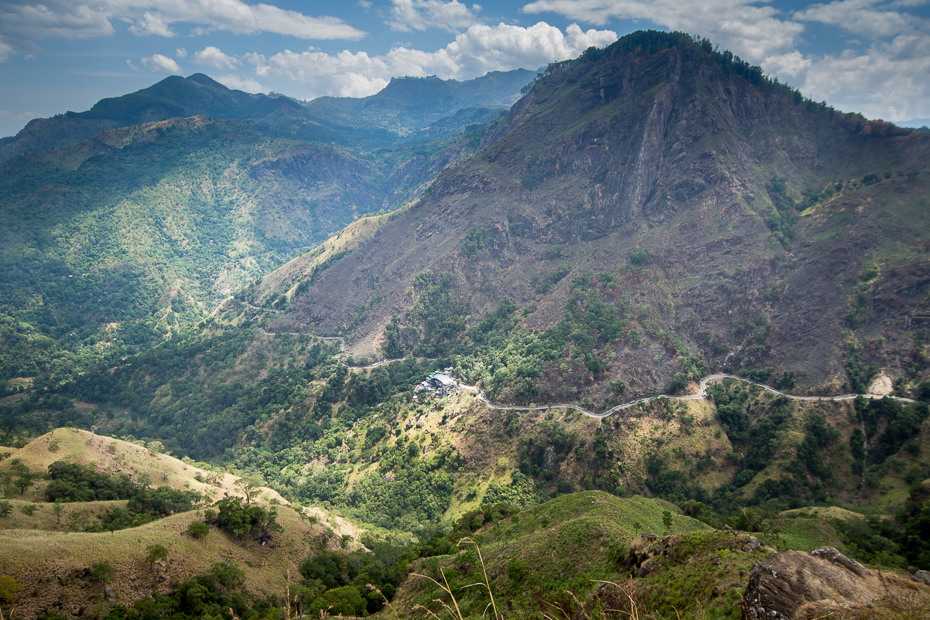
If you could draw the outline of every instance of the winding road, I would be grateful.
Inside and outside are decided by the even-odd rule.
[[[785,393],[766,385],[737,376],[725,374],[714,374],[702,378],[700,384],[700,393],[682,396],[664,394],[636,399],[614,407],[602,413],[591,412],[579,406],[570,404],[559,404],[530,407],[526,406],[501,405],[494,403],[487,398],[484,391],[474,386],[459,384],[460,388],[477,393],[478,399],[491,409],[499,410],[532,411],[555,409],[571,409],[593,418],[601,419],[638,404],[647,403],[651,401],[660,399],[681,400],[698,400],[708,397],[707,384],[711,381],[730,378],[757,386],[768,392],[795,400],[810,401],[832,401],[853,400],[860,396],[869,399],[880,399],[884,396],[865,394],[849,394],[830,397],[808,396],[797,396]],[[916,400],[900,397],[888,396],[900,402],[917,403]]]
[[[880,399],[886,397],[872,394],[848,394],[836,396],[797,396],[782,392],[770,386],[738,376],[726,374],[712,374],[701,379],[699,393],[685,396],[664,394],[636,399],[616,406],[602,413],[593,412],[572,404],[561,404],[534,406],[505,405],[495,403],[486,397],[485,392],[478,387],[460,383],[460,388],[477,394],[478,399],[491,409],[505,411],[536,411],[552,409],[560,409],[573,410],[596,419],[602,419],[627,408],[660,399],[681,400],[699,400],[708,397],[707,386],[709,382],[724,379],[733,379],[754,385],[770,393],[795,400],[808,401],[836,401],[853,400],[860,396],[867,399]],[[395,362],[402,361],[402,358],[384,360],[365,366],[346,366],[351,370],[361,370],[372,369]],[[339,341],[342,352],[346,350],[345,338],[340,337],[318,337],[325,341]],[[920,401],[901,397],[887,396],[891,399],[907,403],[916,403]],[[268,336],[273,333],[263,332]]]

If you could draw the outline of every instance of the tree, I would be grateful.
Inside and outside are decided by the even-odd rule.
[[[23,588],[12,576],[4,575],[0,577],[0,602],[8,604],[14,602]],[[0,614],[0,618],[2,618],[2,614]]]
[[[111,565],[106,561],[95,563],[91,568],[91,579],[105,584],[113,579],[115,572]]]
[[[60,526],[60,520],[63,512],[63,508],[62,504],[60,500],[56,499],[53,509],[54,513],[56,516],[56,526]]]
[[[188,530],[189,534],[194,538],[199,539],[203,538],[209,534],[209,527],[206,523],[199,521],[192,521],[189,525]]]
[[[668,510],[664,510],[662,514],[663,516],[663,524],[666,530],[666,531],[670,531],[672,524],[672,513]]]
[[[262,486],[262,481],[254,477],[242,477],[236,483],[236,487],[245,497],[247,506],[251,504],[254,498],[260,490]]]
[[[31,474],[25,474],[21,476],[21,477],[14,481],[14,485],[19,488],[20,494],[21,496],[25,491],[32,483],[33,479]]]
[[[628,385],[624,381],[618,380],[610,384],[611,391],[622,396],[628,388]]]
[[[159,544],[148,545],[146,549],[147,555],[146,553],[145,561],[150,564],[151,569],[154,570],[154,563],[161,560],[166,560],[168,556],[169,550],[165,547]]]
[[[9,502],[3,501],[5,502],[0,502],[0,517],[6,517],[10,515],[13,511],[12,506]]]
[[[160,441],[151,441],[146,444],[146,447],[149,452],[149,454],[153,456],[157,453],[167,453],[164,444]]]
[[[677,373],[674,378],[670,384],[669,389],[670,393],[678,393],[682,391],[687,387],[688,383],[688,377],[682,373]]]

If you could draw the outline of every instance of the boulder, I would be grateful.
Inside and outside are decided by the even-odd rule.
[[[751,620],[810,619],[844,610],[853,611],[901,597],[930,597],[930,589],[911,581],[892,575],[869,570],[830,547],[824,547],[811,552],[789,551],[775,554],[755,566],[751,572],[744,599],[744,618]]]

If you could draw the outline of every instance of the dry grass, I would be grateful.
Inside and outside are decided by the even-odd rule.
[[[199,517],[196,512],[179,514],[136,528],[109,533],[65,533],[18,529],[0,531],[0,575],[12,575],[24,588],[15,606],[16,618],[34,617],[58,601],[66,602],[64,613],[73,616],[78,608],[101,611],[116,603],[126,604],[155,592],[168,594],[171,580],[188,578],[209,571],[212,565],[227,559],[239,565],[246,574],[246,588],[252,595],[261,596],[272,593],[283,595],[287,580],[287,571],[297,575],[300,562],[321,549],[320,541],[325,532],[323,526],[310,524],[293,510],[282,506],[277,519],[284,531],[275,534],[272,542],[264,546],[252,541],[238,541],[215,529],[202,539],[195,539],[186,534],[187,526]],[[103,595],[103,585],[75,576],[82,570],[102,561],[108,561],[117,574],[109,585],[117,596],[112,601]],[[151,567],[144,560],[147,546],[159,543],[169,549],[168,560]],[[329,546],[338,547],[337,539],[330,537]]]
[[[237,488],[239,478],[229,473],[209,471],[195,467],[168,455],[155,453],[135,444],[73,428],[60,428],[35,439],[0,463],[0,471],[9,470],[16,459],[34,472],[46,472],[49,465],[55,461],[64,460],[85,465],[93,465],[97,470],[111,474],[124,473],[137,483],[146,474],[152,486],[166,486],[180,490],[193,490],[215,502],[227,495],[244,496]],[[30,501],[43,501],[44,484],[40,482],[18,499]],[[274,499],[284,504],[288,503],[276,491],[263,487],[258,498],[266,502]]]
[[[13,510],[9,516],[0,518],[0,533],[4,530],[25,530],[64,531],[68,529],[69,517],[75,513],[86,511],[92,522],[98,516],[103,514],[115,507],[124,508],[127,504],[127,500],[61,503],[61,515],[55,515],[53,503],[25,501],[18,499],[2,500],[9,502]],[[31,506],[32,515],[27,514],[23,509],[30,510]]]

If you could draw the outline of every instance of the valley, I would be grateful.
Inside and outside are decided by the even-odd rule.
[[[707,41],[679,33],[646,31],[536,72],[496,73],[468,82],[397,78],[377,96],[307,102],[229,90],[203,75],[172,79],[82,112],[36,121],[0,146],[0,286],[0,504],[0,610],[28,618],[289,618],[310,615],[433,617],[699,618],[818,617],[919,618],[930,608],[930,369],[927,328],[930,311],[930,136],[816,103]],[[786,604],[764,568],[787,573],[806,570],[869,595],[843,598],[840,586]],[[417,387],[436,371],[454,379],[457,388],[434,393]]]

